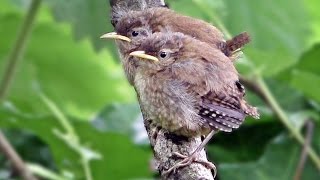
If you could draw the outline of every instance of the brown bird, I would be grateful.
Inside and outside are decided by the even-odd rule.
[[[137,58],[131,59],[136,61],[136,74],[134,78],[134,82],[143,114],[154,123],[170,132],[188,137],[207,135],[202,144],[189,156],[187,156],[176,153],[179,157],[185,158],[167,171],[169,173],[177,168],[188,165],[195,160],[195,154],[201,150],[214,134],[218,131],[230,132],[235,129],[239,128],[247,115],[260,118],[256,108],[248,105],[244,98],[244,87],[239,83],[238,73],[233,64],[220,50],[198,40],[185,35],[181,33],[155,33],[149,37],[145,38],[138,50],[129,54]],[[213,164],[209,162],[199,162],[212,168],[216,168]]]
[[[152,7],[154,8],[149,8],[142,11],[128,11],[120,10],[115,16],[118,18],[114,18],[115,32],[105,34],[100,38],[110,38],[117,39],[117,44],[126,76],[132,86],[136,68],[135,61],[130,61],[131,57],[130,58],[129,53],[135,50],[145,38],[155,32],[164,31],[168,31],[180,32],[195,38],[201,41],[208,43],[214,47],[219,49],[232,60],[237,59],[237,50],[241,48],[250,41],[249,35],[245,32],[225,42],[223,35],[217,28],[204,21],[181,15],[167,8],[161,7]]]
[[[121,59],[126,76],[132,86],[136,68],[135,61],[131,61],[132,57],[129,56],[129,53],[135,50],[143,40],[154,32],[172,30],[176,32],[181,32],[187,35],[189,35],[199,40],[210,44],[215,48],[219,48],[222,52],[233,60],[237,58],[237,54],[235,52],[251,40],[250,39],[249,35],[245,32],[238,35],[230,40],[225,41],[221,32],[213,26],[201,20],[194,19],[186,16],[180,15],[171,10],[166,8],[157,7],[155,8],[150,8],[143,11],[130,11],[121,14],[121,18],[117,18],[117,22],[115,28],[115,32],[104,34],[101,38],[115,39],[120,53]],[[170,19],[166,19],[167,16]]]
[[[147,27],[136,27],[138,28],[134,28],[127,33],[126,36],[113,32],[102,35],[101,38],[106,39],[115,39],[119,51],[120,57],[128,82],[132,85],[134,85],[134,79],[136,68],[137,68],[136,61],[133,60],[135,57],[130,56],[129,54],[137,49],[146,37],[152,35],[152,31]]]
[[[161,7],[152,7],[154,8],[149,8],[143,11],[131,11],[124,14],[119,19],[115,27],[116,32],[120,35],[125,36],[130,36],[134,30],[134,28],[145,27],[152,30],[152,32],[166,32],[164,31],[179,32],[185,34],[207,43],[214,47],[219,49],[229,57],[232,57],[234,51],[242,47],[250,41],[249,35],[245,32],[226,42],[224,38],[223,33],[214,26],[202,20],[197,19],[179,14],[176,12],[167,8]],[[139,36],[139,31],[136,31],[138,37]]]

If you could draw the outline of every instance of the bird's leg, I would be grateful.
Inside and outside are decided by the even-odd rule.
[[[216,168],[214,164],[208,161],[202,160],[198,160],[196,159],[197,153],[201,151],[209,141],[216,132],[217,131],[212,130],[206,137],[203,141],[196,149],[192,154],[188,156],[180,154],[181,153],[175,152],[174,155],[176,155],[178,157],[183,159],[183,160],[179,162],[172,167],[163,174],[169,174],[173,171],[174,173],[176,169],[187,166],[194,162],[199,163],[205,166],[210,169],[213,169],[214,173],[214,178],[216,175]]]

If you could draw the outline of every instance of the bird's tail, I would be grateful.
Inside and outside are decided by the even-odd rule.
[[[260,118],[260,115],[257,108],[250,105],[245,101],[243,100],[241,103],[242,108],[245,113],[246,114],[253,117],[253,118],[258,119]]]
[[[233,56],[236,53],[245,45],[249,43],[251,40],[249,34],[246,32],[244,32],[240,34],[227,41],[226,40],[225,46],[223,50],[224,54],[229,57]]]

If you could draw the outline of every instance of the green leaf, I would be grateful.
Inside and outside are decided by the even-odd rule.
[[[250,59],[253,63],[259,72],[265,76],[266,77],[274,76],[286,69],[290,67],[297,62],[297,59],[290,55],[285,53],[269,50],[271,51],[265,50],[260,50],[256,48],[254,48],[248,47],[250,48],[245,48],[244,52]],[[244,65],[240,62],[238,66],[239,66],[240,69]],[[247,71],[242,72],[251,75],[249,74],[253,72]],[[238,61],[242,61],[241,59]]]
[[[282,71],[295,64],[301,54],[308,46],[307,39],[311,37],[311,24],[304,1],[300,0],[266,1],[261,2],[252,0],[239,1],[227,0],[226,3],[228,14],[224,19],[224,23],[233,35],[240,33],[238,32],[247,31],[251,35],[252,41],[245,50],[246,54],[254,63],[257,68],[262,71],[263,76],[276,75]]]
[[[318,7],[320,7],[320,1],[316,0],[307,0],[309,1],[305,1],[307,5],[307,7],[309,11],[310,17],[312,21],[312,25],[313,35],[310,40],[312,45],[315,42],[319,42],[320,40],[320,20],[319,22],[320,17],[320,13]]]
[[[289,86],[290,82],[286,82],[275,80],[271,78],[267,80],[268,87],[272,87],[272,91],[278,102],[287,112],[298,112],[302,110],[303,109],[308,109],[309,107],[307,101],[302,93],[298,90],[290,85]]]
[[[315,45],[309,50],[305,53],[303,55],[300,59],[299,63],[296,65],[295,69],[299,69],[298,70],[307,72],[312,73],[318,76],[320,76],[320,64],[318,59],[320,56],[320,45],[319,43]]]
[[[304,1],[300,0],[265,1],[245,0],[228,0],[224,1],[218,0],[213,1],[211,0],[194,0],[188,4],[181,0],[176,2],[172,1],[173,7],[187,15],[189,14],[195,17],[199,17],[213,23],[215,25],[219,26],[219,24],[225,25],[227,30],[234,36],[246,30],[250,34],[252,41],[245,49],[246,54],[254,63],[254,69],[261,71],[264,76],[273,76],[283,71],[297,62],[298,58],[305,49],[309,46],[307,38],[311,38],[311,21],[308,15],[307,9]],[[240,59],[239,67],[243,73],[248,74],[252,73],[252,68],[247,68],[242,64]],[[192,11],[182,10],[186,7],[198,7],[199,11]]]
[[[306,32],[310,32],[310,21],[306,10],[306,6],[302,0],[286,0],[278,1],[274,0],[268,1],[242,0],[227,0],[225,1],[228,13],[224,21],[228,29],[234,34],[247,30],[252,37],[252,46],[261,50],[272,51],[279,51],[285,52],[290,55],[291,54],[298,55],[303,52],[306,44],[306,40],[310,35]]]
[[[319,92],[320,88],[320,76],[318,76],[312,73],[300,71],[294,71],[292,75],[292,79],[291,84],[296,88],[302,91],[306,96],[319,102],[320,102],[320,96]]]
[[[141,121],[142,121],[142,119],[138,119],[141,115],[140,109],[138,104],[120,104],[116,104],[108,105],[94,118],[92,122],[93,126],[97,128],[99,130],[105,132],[116,132],[121,133],[128,134],[132,133],[132,128],[133,124],[137,119]]]
[[[90,162],[91,167],[94,178],[98,180],[111,179],[125,179],[134,178],[149,177],[150,175],[148,163],[149,163],[150,152],[133,145],[131,141],[126,137],[122,135],[114,133],[105,133],[99,132],[92,128],[89,122],[79,121],[71,121],[78,134],[81,142],[91,149],[101,154],[103,159],[99,160],[94,160]],[[60,171],[67,171],[71,173],[75,176],[75,179],[83,179],[84,175],[84,171],[80,163],[79,155],[75,152],[63,141],[53,133],[53,129],[58,129],[63,130],[57,120],[51,116],[29,116],[18,112],[18,110],[11,106],[8,106],[0,109],[0,128],[17,128],[27,130],[35,134],[49,145],[56,164]]]
[[[109,32],[113,30],[113,28],[110,22],[109,14],[110,10],[109,4],[107,0],[91,0],[89,1],[85,0],[69,1],[61,0],[46,0],[53,11],[54,15],[57,20],[70,23],[72,25],[74,33],[77,39],[89,38],[93,43],[96,48],[100,49],[103,47],[108,47],[108,48],[112,47],[112,41],[107,43],[99,38],[103,33]]]
[[[316,45],[304,54],[301,58],[299,62],[293,69],[291,72],[291,85],[295,87],[297,89],[301,91],[308,97],[319,102],[320,102],[320,96],[319,92],[320,88],[320,65],[318,61],[318,59],[320,55],[320,44]]]
[[[295,174],[296,169],[298,162],[300,156],[301,148],[294,140],[283,135],[280,135],[273,140],[268,146],[265,151],[263,155],[259,160],[246,163],[224,163],[219,165],[218,170],[218,174],[221,179],[231,179],[238,180],[242,179],[251,180],[269,180],[273,179],[282,180],[291,180]],[[304,169],[301,179],[306,179],[311,180],[319,178],[319,173],[316,168],[312,165],[310,161],[307,161],[307,165]],[[318,139],[315,136],[314,139]]]
[[[222,132],[213,137],[210,144],[207,149],[210,159],[214,162],[218,164],[229,163],[233,163],[253,161],[257,160],[263,153],[265,148],[271,139],[278,135],[279,133],[283,131],[283,128],[279,122],[266,120],[271,117],[262,116],[262,120],[250,120],[256,123],[246,123],[237,130],[232,133],[224,133]]]
[[[39,100],[36,89],[40,87],[43,91],[57,103],[67,114],[85,119],[93,115],[97,110],[102,108],[106,104],[116,101],[123,102],[132,102],[135,98],[133,91],[128,85],[124,76],[121,66],[113,61],[111,54],[107,51],[96,54],[88,41],[75,42],[71,37],[70,27],[65,25],[52,22],[45,21],[36,23],[35,27],[24,58],[18,69],[16,77],[11,90],[9,100],[25,112],[37,114],[42,114],[46,111]],[[2,74],[9,48],[13,42],[22,19],[21,14],[14,12],[0,15],[0,22],[1,24],[0,33],[4,35],[1,39],[0,50],[0,73]]]

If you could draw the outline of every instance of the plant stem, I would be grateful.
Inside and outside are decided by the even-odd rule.
[[[90,167],[90,163],[89,165],[91,159],[88,158],[85,153],[84,148],[80,143],[79,137],[76,131],[70,122],[67,118],[54,102],[41,92],[40,93],[40,98],[52,113],[58,120],[58,121],[64,129],[66,131],[62,133],[60,131],[56,130],[54,130],[54,134],[66,143],[72,149],[80,155],[81,160],[81,164],[83,168],[85,174],[86,180],[93,180]],[[99,155],[96,154],[95,158],[98,158]]]
[[[307,151],[310,146],[314,133],[314,124],[311,120],[307,120],[306,124],[306,128],[305,143],[302,149],[299,162],[295,172],[294,180],[301,180],[301,177],[306,164],[307,158]]]
[[[12,49],[9,54],[7,61],[7,65],[4,71],[4,75],[0,84],[0,103],[5,99],[16,71],[19,61],[22,57],[24,55],[24,51],[28,40],[30,36],[32,29],[36,16],[41,4],[41,0],[33,0],[29,8],[26,16],[24,20]],[[7,140],[3,133],[0,130],[0,148],[3,152],[7,158],[12,164],[15,169],[20,175],[23,179],[30,180],[36,180],[37,178],[33,176],[29,169],[26,167],[24,162],[11,145]]]
[[[86,159],[82,157],[82,160],[81,161],[85,172],[86,180],[92,180],[93,179],[92,176],[90,168],[89,161]]]
[[[38,176],[44,179],[51,180],[66,180],[66,178],[50,170],[45,168],[46,167],[40,166],[42,165],[28,163],[26,166],[28,167],[28,169]]]
[[[41,91],[40,94],[39,92],[40,96],[41,99],[48,108],[57,119],[63,128],[65,129],[66,133],[75,143],[79,143],[79,139],[77,134],[75,130],[70,122],[67,118],[54,102],[50,99],[44,94]]]
[[[26,167],[24,162],[23,161],[14,149],[1,131],[0,132],[0,149],[11,163],[12,163],[13,168],[17,171],[22,178],[26,180],[37,180],[37,178],[35,178],[27,167]]]
[[[260,77],[256,79],[256,83],[261,90],[264,95],[265,95],[267,103],[268,103],[278,117],[279,119],[286,127],[291,133],[296,140],[303,146],[305,145],[305,141],[303,137],[299,131],[293,126],[288,117],[284,111],[280,106],[271,92],[267,86],[264,80]],[[313,148],[309,147],[307,150],[307,152],[311,159],[315,164],[318,169],[320,170],[320,160]]]
[[[277,116],[279,119],[285,126],[293,136],[300,144],[304,145],[305,141],[303,137],[299,131],[291,124],[289,119],[285,112],[279,104],[276,99],[271,92],[260,73],[256,73],[256,77],[254,80],[250,80],[252,85],[253,84],[259,89],[264,101],[268,104]],[[213,11],[208,9],[205,5],[204,1],[198,0],[193,0],[194,3],[205,12],[209,16],[214,20],[214,22],[222,31],[225,34],[226,38],[230,39],[231,38],[231,34],[224,25],[223,23]],[[311,159],[315,164],[318,169],[320,170],[320,159],[312,147],[309,147],[307,151]],[[253,72],[257,72],[256,68],[251,64],[250,63],[252,71]],[[249,60],[246,56],[242,57],[248,60]]]
[[[21,27],[16,40],[11,51],[10,52],[8,56],[7,63],[2,80],[0,86],[0,102],[5,99],[17,69],[17,66],[22,58],[24,54],[26,45],[31,33],[32,29],[36,16],[41,4],[41,0],[33,0],[31,3],[30,7],[23,23]]]

